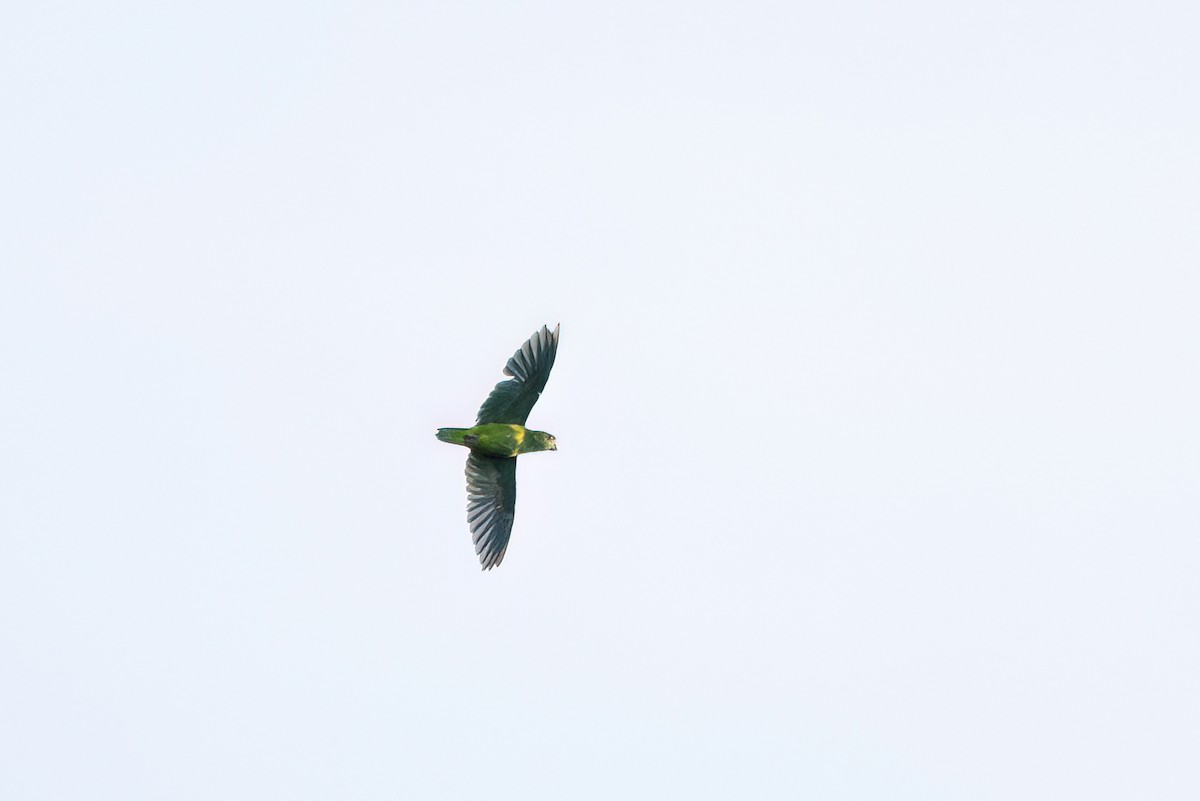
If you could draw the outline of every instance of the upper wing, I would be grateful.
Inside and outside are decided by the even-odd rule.
[[[472,451],[468,457],[466,468],[468,495],[468,521],[476,551],[484,571],[496,566],[503,560],[509,540],[515,512],[516,487],[515,480],[516,458],[501,458],[486,456]]]
[[[524,425],[533,407],[545,386],[555,359],[559,336],[558,325],[551,333],[546,326],[532,336],[507,362],[504,373],[514,378],[498,383],[479,410],[477,424],[500,423]]]

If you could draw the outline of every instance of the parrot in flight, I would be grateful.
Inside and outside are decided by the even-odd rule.
[[[504,373],[512,378],[498,383],[481,406],[473,428],[439,428],[435,434],[438,440],[470,448],[466,468],[468,498],[467,515],[475,550],[484,571],[501,564],[509,542],[515,511],[516,487],[515,477],[517,456],[525,453],[557,450],[555,438],[550,433],[525,428],[525,422],[545,386],[555,360],[559,337],[559,325],[551,333],[545,325],[518,349],[505,366]]]

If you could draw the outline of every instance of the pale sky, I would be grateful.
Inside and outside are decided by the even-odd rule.
[[[1200,798],[1200,113],[1195,3],[62,3],[23,4],[0,12],[0,798],[39,801],[792,799],[859,801],[1114,801]],[[469,426],[508,357],[537,327],[562,325],[557,365],[529,424],[557,435],[560,451],[521,457],[514,534],[503,566],[482,574],[465,524],[464,451],[433,439],[437,426]]]

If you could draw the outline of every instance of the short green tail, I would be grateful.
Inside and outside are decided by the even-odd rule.
[[[468,429],[458,428],[438,428],[436,435],[437,439],[441,441],[461,445],[465,445],[464,436]]]

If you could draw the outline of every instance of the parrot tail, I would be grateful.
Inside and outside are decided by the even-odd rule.
[[[465,445],[464,438],[465,434],[468,429],[456,428],[439,428],[436,434],[437,439],[444,442],[461,445]]]

